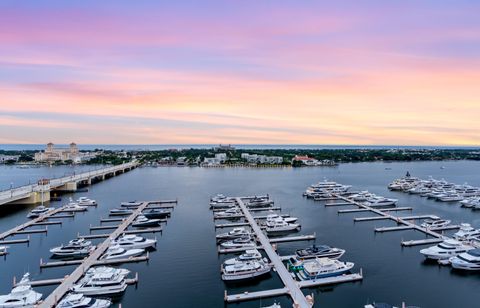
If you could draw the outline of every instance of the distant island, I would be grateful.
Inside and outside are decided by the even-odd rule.
[[[0,150],[0,163],[7,164],[30,164],[39,165],[43,164],[58,165],[83,164],[110,164],[115,165],[134,160],[138,161],[147,166],[186,166],[219,167],[234,166],[257,167],[291,166],[295,167],[312,166],[335,166],[342,163],[386,161],[428,161],[451,160],[480,160],[480,150],[468,149],[415,149],[409,148],[401,149],[397,148],[389,149],[252,149],[238,149],[230,145],[221,145],[210,148],[169,149],[161,150],[114,150],[96,149],[89,151],[79,150],[74,142],[67,148],[55,148],[50,142],[43,151],[23,150]]]

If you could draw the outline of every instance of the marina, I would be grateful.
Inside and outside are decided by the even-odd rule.
[[[211,181],[207,176],[213,172],[227,172],[239,187],[248,183],[249,173],[243,170],[191,169],[170,169],[166,168],[150,169],[138,168],[132,172],[92,186],[89,196],[100,204],[84,213],[78,213],[72,218],[59,219],[51,218],[43,221],[60,221],[64,224],[48,225],[48,233],[30,234],[29,245],[10,245],[5,261],[0,262],[1,270],[8,275],[0,279],[3,283],[2,294],[9,293],[13,276],[20,277],[25,270],[20,266],[16,266],[15,258],[29,265],[33,281],[63,278],[79,265],[75,264],[40,268],[40,258],[43,264],[68,261],[49,260],[48,250],[78,236],[84,237],[100,235],[97,241],[104,241],[113,229],[93,231],[89,235],[89,226],[112,225],[120,224],[125,217],[109,217],[109,209],[118,207],[122,200],[142,200],[142,194],[135,195],[136,186],[130,187],[132,182],[139,182],[139,176],[149,178],[151,183],[160,181],[159,184],[143,184],[141,192],[150,200],[156,200],[159,194],[174,198],[178,195],[183,204],[174,210],[175,219],[169,221],[161,238],[158,232],[159,252],[150,254],[148,260],[120,264],[139,274],[139,287],[127,289],[120,303],[125,307],[140,301],[153,308],[157,300],[148,294],[161,294],[176,307],[186,306],[194,299],[203,305],[215,307],[223,306],[225,290],[228,296],[282,289],[284,284],[274,271],[267,277],[260,279],[253,284],[225,285],[218,274],[219,261],[233,257],[232,252],[226,249],[220,255],[215,241],[214,224],[230,223],[219,219],[212,223],[212,212],[204,206],[198,206],[199,200],[205,202],[213,195],[220,191],[233,195],[237,194],[250,195],[261,192],[271,192],[272,197],[282,205],[281,215],[287,213],[298,218],[302,228],[299,233],[283,235],[278,238],[316,234],[316,240],[271,243],[284,263],[297,250],[313,244],[325,244],[346,249],[345,260],[353,261],[364,274],[362,283],[346,283],[338,285],[322,285],[301,289],[306,296],[313,294],[315,307],[346,306],[359,307],[368,302],[364,292],[382,292],[381,300],[394,303],[404,300],[422,307],[428,307],[434,304],[442,308],[437,299],[425,298],[408,286],[408,281],[397,280],[408,269],[417,280],[439,288],[450,281],[464,281],[463,286],[468,290],[476,284],[470,280],[476,275],[467,277],[451,271],[450,267],[423,264],[423,257],[419,252],[420,248],[428,247],[444,241],[414,229],[374,234],[375,228],[391,227],[396,225],[396,221],[390,219],[352,223],[354,218],[381,216],[358,206],[327,207],[308,199],[302,199],[298,194],[310,183],[320,180],[313,170],[302,170],[295,182],[281,180],[289,171],[278,169],[272,170],[276,176],[272,177],[255,170],[255,175],[262,178],[263,188],[246,186],[245,190],[229,190],[230,185],[218,182],[183,188],[169,183],[174,179],[176,183],[188,181],[190,175],[195,174]],[[414,208],[411,212],[382,207],[375,209],[400,217],[430,215],[452,219],[452,225],[458,225],[462,222],[470,222],[476,227],[474,219],[467,216],[476,214],[458,207],[458,216],[451,216],[452,207],[439,212],[439,204],[432,200],[409,195],[381,190],[392,176],[384,170],[385,176],[376,180],[377,186],[364,186],[353,177],[343,180],[357,190],[367,190],[399,200],[398,208],[405,207]],[[287,294],[265,297],[263,292],[259,297],[231,302],[237,307],[262,307],[277,302],[283,307],[290,307],[292,301]],[[173,285],[179,290],[186,279],[197,285],[198,291],[192,292],[190,298],[181,297],[178,292],[169,293],[161,290],[150,288],[149,284],[165,289]],[[357,176],[363,179],[365,171],[360,164],[339,167],[342,173],[348,175],[358,169]],[[57,285],[34,287],[46,296],[53,291]],[[372,249],[380,249],[382,261],[372,259]],[[19,219],[14,226],[24,224],[27,210],[18,214]],[[181,264],[195,264],[199,272],[194,274]],[[266,212],[252,211],[252,217],[265,216],[271,212],[268,208]],[[8,236],[5,240],[27,239],[28,235]],[[364,209],[357,212],[337,213],[348,209]],[[374,174],[382,174],[382,164],[368,166],[379,166]],[[420,246],[402,250],[409,242]],[[451,237],[454,231],[444,230],[443,236]],[[63,202],[51,202],[50,206],[59,207]],[[450,299],[441,296],[439,301],[451,303]],[[391,261],[399,264],[398,269],[391,268]],[[464,290],[453,287],[456,293],[464,294]],[[162,281],[159,275],[171,277],[166,281]],[[228,228],[221,228],[218,233],[229,232]],[[328,179],[336,179],[336,173],[331,173]],[[414,224],[420,225],[424,219],[417,219]],[[120,190],[117,196],[112,196],[110,192]],[[258,242],[256,248],[265,254]],[[236,255],[243,249],[232,249]],[[202,297],[207,292],[212,292],[210,297]],[[185,228],[185,222],[189,222],[189,228]],[[35,230],[41,226],[26,228]],[[402,172],[408,167],[401,166]],[[400,287],[403,292],[395,292]],[[159,190],[157,185],[165,187]],[[62,199],[68,201],[68,195]]]

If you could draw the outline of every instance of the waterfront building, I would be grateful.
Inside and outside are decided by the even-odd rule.
[[[18,161],[20,156],[18,155],[8,155],[0,154],[0,163],[15,162],[17,162]]]
[[[72,142],[68,148],[58,148],[54,147],[54,144],[50,142],[47,145],[46,150],[35,153],[35,162],[43,162],[66,161],[70,160],[77,164],[95,157],[97,153],[85,152],[80,152],[76,144]]]
[[[331,160],[322,160],[320,161],[314,158],[308,157],[307,155],[303,156],[299,155],[295,155],[295,156],[292,160],[292,164],[295,162],[301,162],[303,165],[308,166],[333,166],[337,164],[335,161]]]
[[[282,164],[283,162],[283,157],[277,156],[272,156],[260,155],[256,154],[242,153],[241,158],[245,160],[249,163],[270,164]]]

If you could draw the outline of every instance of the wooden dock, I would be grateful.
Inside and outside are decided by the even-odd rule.
[[[424,245],[435,244],[443,242],[445,240],[442,238],[434,238],[432,239],[413,240],[405,241],[403,241],[402,240],[401,245],[407,247],[413,246]]]
[[[138,262],[147,261],[149,260],[149,254],[147,251],[147,255],[143,256],[120,259],[106,260],[100,260],[96,261],[93,265],[116,265],[126,263],[134,263]],[[83,258],[82,260],[59,261],[53,262],[43,262],[43,260],[40,260],[40,268],[45,268],[58,267],[76,265],[80,265],[84,262]]]
[[[387,232],[396,231],[411,230],[416,228],[414,226],[406,225],[404,226],[398,226],[390,227],[386,227],[374,228],[375,232]]]
[[[289,289],[286,287],[282,288],[262,291],[250,292],[238,293],[240,294],[227,295],[227,291],[225,291],[225,293],[224,300],[229,303],[237,302],[242,301],[258,299],[277,296],[286,295],[289,293]],[[309,307],[311,306],[306,306]]]
[[[221,228],[238,227],[247,226],[251,225],[247,222],[240,222],[238,223],[234,223],[218,224],[215,225],[215,228]]]
[[[138,234],[151,233],[162,232],[162,228],[160,227],[156,227],[158,228],[150,228],[134,230],[128,230],[123,233],[124,234]],[[105,238],[110,236],[110,234],[94,234],[82,235],[78,234],[77,237],[78,238],[90,239]]]
[[[48,307],[49,308],[54,307],[64,296],[70,289],[83,275],[90,267],[94,265],[108,248],[113,240],[122,235],[139,214],[146,208],[149,202],[143,202],[141,205],[112,232],[89,256],[83,260],[82,264],[75,269],[71,274],[64,279],[61,283],[38,307],[44,308]]]
[[[340,276],[328,277],[318,279],[310,280],[306,280],[298,282],[298,285],[302,288],[307,288],[320,286],[336,284],[348,282],[358,281],[363,279],[363,273],[360,269],[360,273],[346,274]]]
[[[288,294],[292,299],[296,307],[303,308],[310,308],[311,306],[307,300],[305,296],[296,282],[292,277],[273,248],[270,241],[260,228],[251,214],[243,202],[242,198],[235,198],[238,204],[242,210],[253,231],[257,236],[258,240],[261,244],[269,259],[273,265],[283,283],[288,290]],[[268,294],[269,291],[262,291]]]

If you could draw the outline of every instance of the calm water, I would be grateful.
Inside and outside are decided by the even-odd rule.
[[[392,225],[391,221],[353,223],[353,217],[372,216],[364,213],[337,215],[338,207],[330,207],[302,198],[301,194],[309,184],[326,178],[350,185],[356,190],[365,190],[400,199],[399,206],[413,206],[415,214],[434,214],[451,219],[455,222],[469,222],[480,228],[480,213],[460,208],[458,204],[439,203],[416,196],[387,191],[386,186],[391,180],[404,175],[407,170],[416,176],[444,178],[450,181],[480,186],[480,162],[459,161],[455,162],[378,163],[343,164],[335,168],[259,169],[141,168],[92,186],[89,192],[74,194],[75,199],[84,194],[99,201],[99,206],[66,221],[63,226],[50,226],[48,235],[32,235],[31,245],[13,245],[6,260],[0,260],[0,293],[8,293],[14,275],[18,277],[29,270],[34,279],[40,279],[60,277],[72,271],[73,267],[44,269],[41,273],[38,267],[40,258],[49,259],[49,248],[67,241],[80,233],[88,233],[89,224],[98,225],[99,217],[106,217],[109,209],[126,200],[152,200],[178,198],[179,204],[164,229],[163,235],[157,234],[158,246],[149,263],[129,264],[123,266],[139,273],[140,281],[138,288],[129,287],[121,302],[124,307],[224,307],[223,296],[225,288],[231,293],[281,287],[281,282],[275,274],[251,284],[227,286],[220,279],[219,267],[225,256],[217,256],[212,214],[208,208],[209,197],[214,194],[245,195],[269,193],[284,212],[299,217],[303,234],[317,233],[317,241],[347,249],[343,260],[355,262],[355,272],[362,268],[365,276],[363,281],[322,288],[306,289],[304,293],[313,293],[320,307],[360,307],[374,300],[398,304],[403,301],[423,307],[477,307],[480,300],[480,273],[462,274],[448,268],[425,262],[419,253],[420,247],[403,248],[399,245],[401,240],[424,238],[423,234],[411,231],[374,234],[374,227]],[[25,207],[15,211],[10,207],[3,210],[0,219],[0,232],[24,221],[29,208]],[[272,304],[275,299],[289,308],[289,299],[284,297],[236,304],[227,307],[258,307]],[[279,244],[279,254],[290,254],[306,242]],[[10,169],[10,176],[21,178],[22,169]],[[2,185],[10,183],[2,168]],[[44,287],[37,290],[46,294],[54,287]]]

